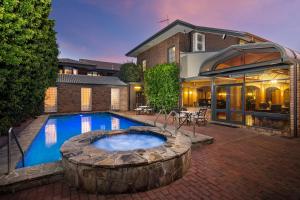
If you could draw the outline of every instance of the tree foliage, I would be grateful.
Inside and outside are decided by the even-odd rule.
[[[141,81],[141,71],[140,67],[139,67],[134,63],[123,63],[120,69],[119,77],[122,81],[127,82],[137,82]]]
[[[179,99],[179,68],[174,64],[161,64],[163,65],[158,65],[149,69],[145,72],[144,81],[145,93],[148,103],[157,110],[164,108],[168,111],[172,110],[175,107],[177,107]]]
[[[9,126],[14,125],[25,119],[36,115],[40,113],[43,103],[45,89],[55,83],[58,63],[57,57],[58,53],[54,29],[54,21],[48,18],[51,8],[51,0],[2,0],[0,3],[0,93],[0,133],[6,133]]]

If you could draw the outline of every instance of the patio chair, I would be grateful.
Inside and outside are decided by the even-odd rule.
[[[176,112],[175,113],[173,116],[173,124],[175,120],[178,119],[179,125],[181,122],[182,121],[186,120],[186,118],[190,117],[186,114],[180,112],[182,111],[187,111],[187,109],[185,108],[176,108],[172,110]],[[187,118],[187,123],[188,125],[188,121],[189,121]]]
[[[139,107],[135,108],[134,111],[136,111],[136,115],[138,115],[143,114],[141,113],[145,110],[143,108]]]
[[[154,113],[154,109],[150,107],[146,108],[143,109],[145,110],[143,110],[145,114],[149,114],[149,115]]]
[[[195,123],[199,125],[206,125],[207,121],[206,115],[207,111],[207,108],[200,108],[198,112],[194,115],[192,116],[193,118],[194,121],[195,119]]]

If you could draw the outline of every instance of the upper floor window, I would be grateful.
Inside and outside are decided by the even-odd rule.
[[[78,69],[73,68],[75,69],[73,69],[73,74],[77,75],[78,73]]]
[[[194,52],[199,51],[205,51],[205,35],[200,33],[194,33],[193,36],[193,50]]]
[[[87,75],[92,76],[98,76],[98,73],[94,71],[90,72],[88,72]]]
[[[73,74],[73,72],[72,67],[64,67],[64,74]]]
[[[145,71],[146,71],[147,65],[147,63],[145,59],[143,60],[142,61],[142,70]]]
[[[174,46],[168,49],[168,63],[174,63],[176,61],[175,56],[175,46]]]

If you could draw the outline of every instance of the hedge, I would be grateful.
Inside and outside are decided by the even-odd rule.
[[[178,107],[179,97],[180,82],[179,81],[179,68],[174,64],[161,64],[163,65],[158,65],[148,69],[145,73],[144,77],[144,81],[145,93],[148,103],[156,110],[162,109],[166,109],[168,111],[172,110],[173,108]]]
[[[43,105],[44,95],[46,88],[55,83],[57,73],[58,59],[57,61],[58,52],[54,29],[54,21],[48,18],[51,8],[51,0],[2,0],[0,3],[0,91],[0,134],[7,133],[8,128],[17,124],[29,117],[33,117],[41,113]]]

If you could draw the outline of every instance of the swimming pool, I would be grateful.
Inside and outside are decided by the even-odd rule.
[[[126,129],[131,126],[143,126],[144,124],[116,115],[109,113],[88,113],[83,114],[68,115],[54,116],[50,116],[36,136],[28,149],[25,154],[25,167],[32,166],[40,164],[53,162],[61,160],[60,148],[63,143],[67,140],[72,137],[80,134],[86,132],[97,130],[113,130]],[[23,167],[20,161],[17,165],[17,168]]]

